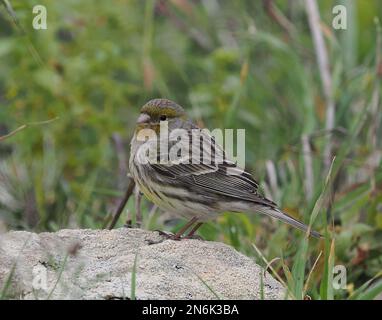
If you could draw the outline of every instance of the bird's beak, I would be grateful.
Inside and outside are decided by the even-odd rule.
[[[137,124],[141,124],[148,123],[150,120],[151,119],[149,115],[145,113],[141,113],[138,118],[137,120]]]

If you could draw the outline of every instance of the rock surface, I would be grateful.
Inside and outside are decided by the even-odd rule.
[[[184,240],[180,241],[164,240],[158,233],[136,229],[121,228],[114,230],[64,230],[54,233],[43,233],[37,234],[20,231],[9,232],[0,236],[0,296],[25,299],[115,299],[132,298],[131,284],[135,282],[135,295],[137,299],[261,299],[261,277],[262,269],[249,258],[222,243],[197,240]],[[263,291],[265,299],[283,299],[285,291],[281,284],[274,279],[267,273],[263,279]],[[134,260],[136,267],[134,272]]]

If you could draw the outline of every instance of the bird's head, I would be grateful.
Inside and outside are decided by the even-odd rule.
[[[147,129],[153,129],[158,135],[160,130],[160,121],[167,121],[169,129],[171,130],[171,127],[179,127],[179,122],[184,121],[187,119],[186,113],[182,107],[174,102],[170,100],[166,99],[153,99],[146,103],[141,109],[140,114],[137,120],[137,126],[136,130]]]

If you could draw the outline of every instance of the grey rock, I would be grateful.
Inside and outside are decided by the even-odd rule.
[[[156,232],[133,229],[122,228],[114,230],[64,230],[54,233],[42,233],[38,234],[21,231],[14,231],[0,235],[0,295],[11,298],[34,299],[130,299],[132,295],[131,283],[135,283],[135,299],[260,299],[263,291],[264,299],[285,299],[285,288],[269,274],[265,273],[261,287],[261,274],[265,272],[251,259],[222,243],[197,240],[185,240],[179,241],[165,240]],[[134,273],[134,260],[136,265]]]

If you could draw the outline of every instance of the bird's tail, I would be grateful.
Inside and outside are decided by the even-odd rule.
[[[309,228],[308,226],[288,215],[277,208],[268,207],[264,206],[260,206],[256,208],[258,212],[260,212],[267,215],[280,220],[288,224],[305,232],[307,232]],[[313,230],[309,230],[310,237],[311,236],[317,238],[322,238],[323,236],[319,233]]]

